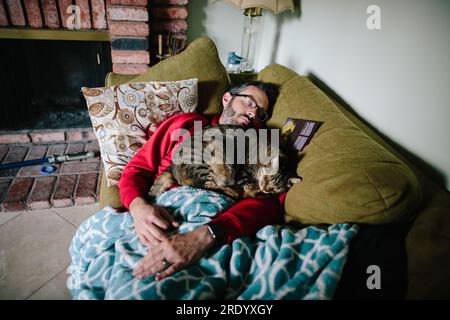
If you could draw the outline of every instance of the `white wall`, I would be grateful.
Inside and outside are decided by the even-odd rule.
[[[263,24],[264,30],[259,52],[258,70],[272,62],[277,62],[305,75],[313,74],[335,92],[361,116],[382,133],[424,162],[442,177],[450,191],[450,127],[447,123],[450,119],[450,0],[301,0],[301,13],[287,12],[276,16],[265,12]],[[221,58],[225,61],[227,51],[240,51],[240,35],[242,31],[242,13],[224,3],[211,4],[205,1],[190,1],[189,40],[201,35],[208,35],[216,42]],[[368,30],[366,26],[367,6],[375,4],[381,8],[381,30]],[[203,21],[194,18],[200,10],[204,15]]]
[[[238,54],[240,53],[242,31],[243,29],[244,16],[242,11],[237,10],[232,6],[224,2],[219,2],[212,4],[206,0],[191,0],[188,5],[189,14],[188,21],[188,42],[200,36],[208,36],[215,42],[222,62],[225,66],[227,58],[227,52],[234,51]]]

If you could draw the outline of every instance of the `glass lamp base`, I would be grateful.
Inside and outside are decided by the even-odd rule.
[[[246,15],[244,22],[242,42],[241,49],[241,56],[247,60],[242,62],[240,69],[241,72],[253,72],[256,53],[256,43],[260,26],[260,20],[261,16],[254,16]]]

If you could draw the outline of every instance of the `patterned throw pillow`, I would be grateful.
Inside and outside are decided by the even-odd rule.
[[[117,185],[123,169],[132,156],[136,153],[151,136],[163,121],[176,114],[196,111],[198,98],[197,93],[197,86],[198,80],[195,78],[186,80],[167,82],[143,82],[126,84],[103,88],[81,88],[82,92],[86,100],[89,113],[95,133],[99,142],[101,155],[105,169],[108,186]]]

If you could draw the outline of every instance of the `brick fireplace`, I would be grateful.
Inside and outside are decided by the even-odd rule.
[[[188,26],[186,21],[188,14],[187,6],[188,0],[122,0],[1,0],[0,5],[0,36],[8,30],[61,30],[83,31],[100,34],[102,32],[107,33],[111,43],[112,71],[124,74],[142,73],[152,64],[157,63],[156,54],[158,50],[158,34],[162,34],[165,40],[169,35],[185,41]],[[163,41],[163,52],[168,52],[168,41]],[[79,25],[74,26],[78,12],[74,9],[79,7]]]
[[[123,74],[133,74],[145,72],[150,66],[158,62],[158,35],[162,35],[162,53],[167,53],[169,49],[169,36],[186,41],[188,0],[0,0],[0,64],[3,71],[9,69],[12,79],[0,76],[0,83],[11,93],[9,98],[4,96],[0,104],[0,164],[43,158],[47,156],[88,151],[99,151],[98,143],[89,122],[75,122],[70,116],[65,126],[56,115],[55,108],[62,110],[59,103],[76,104],[81,101],[80,86],[103,86],[106,72],[112,71]],[[103,168],[99,156],[95,158],[56,165],[56,171],[45,175],[40,171],[41,165],[4,170],[0,170],[0,211],[32,210],[92,203],[98,201],[99,174]],[[55,113],[36,127],[28,127],[23,121],[23,115],[30,112],[47,101],[45,97],[24,98],[23,88],[33,87],[34,92],[43,90],[42,83],[54,88],[67,86],[74,90],[50,101],[58,101],[45,112]],[[69,69],[69,64],[62,66],[58,61],[70,58],[71,52],[75,52],[73,64],[81,67]],[[31,67],[40,63],[29,59],[40,56],[44,58],[41,63],[49,67],[40,69]],[[61,52],[64,59],[51,56],[49,49]],[[87,116],[86,105],[78,107]],[[89,75],[84,78],[77,75],[81,71]],[[40,50],[45,43],[50,44],[46,50]],[[13,117],[13,110],[18,114],[19,120]],[[12,64],[22,62],[18,68]],[[53,123],[62,126],[53,128]],[[26,108],[22,107],[26,103],[30,105]],[[56,70],[53,76],[48,74]]]

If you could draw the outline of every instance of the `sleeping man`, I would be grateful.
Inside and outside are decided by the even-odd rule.
[[[123,203],[131,214],[107,206],[83,222],[77,230],[69,249],[72,262],[68,268],[70,275],[67,284],[74,299],[162,299],[167,300],[240,299],[246,300],[317,299],[329,299],[333,298],[346,261],[350,242],[358,232],[358,225],[346,223],[324,226],[299,228],[282,225],[285,192],[274,196],[258,196],[238,201],[225,194],[184,185],[172,188],[151,200],[147,200],[149,189],[171,163],[177,164],[177,152],[184,144],[186,133],[190,131],[201,132],[202,126],[219,123],[258,128],[262,126],[275,97],[269,85],[258,83],[247,84],[231,90],[223,95],[223,113],[210,121],[201,115],[194,113],[187,113],[174,116],[163,122],[149,140],[129,162],[119,182],[119,191]],[[179,138],[170,133],[186,129]]]
[[[214,246],[232,242],[236,238],[253,234],[265,225],[280,223],[282,221],[284,193],[277,197],[258,197],[239,201],[207,224],[187,233],[169,235],[169,231],[180,226],[168,211],[162,207],[151,203],[146,199],[146,195],[155,178],[165,170],[171,163],[172,152],[180,141],[172,141],[171,135],[175,130],[183,129],[193,132],[195,121],[199,121],[204,126],[219,124],[232,124],[244,127],[261,128],[267,119],[269,111],[275,103],[278,91],[274,85],[255,81],[234,87],[224,94],[222,98],[223,110],[221,115],[217,115],[210,120],[197,113],[188,113],[176,115],[163,122],[147,143],[134,155],[125,168],[118,185],[122,202],[132,215],[136,232],[141,242],[152,250],[136,265],[133,275],[141,279],[156,273],[156,280],[160,280],[173,274],[200,259],[206,251]]]

